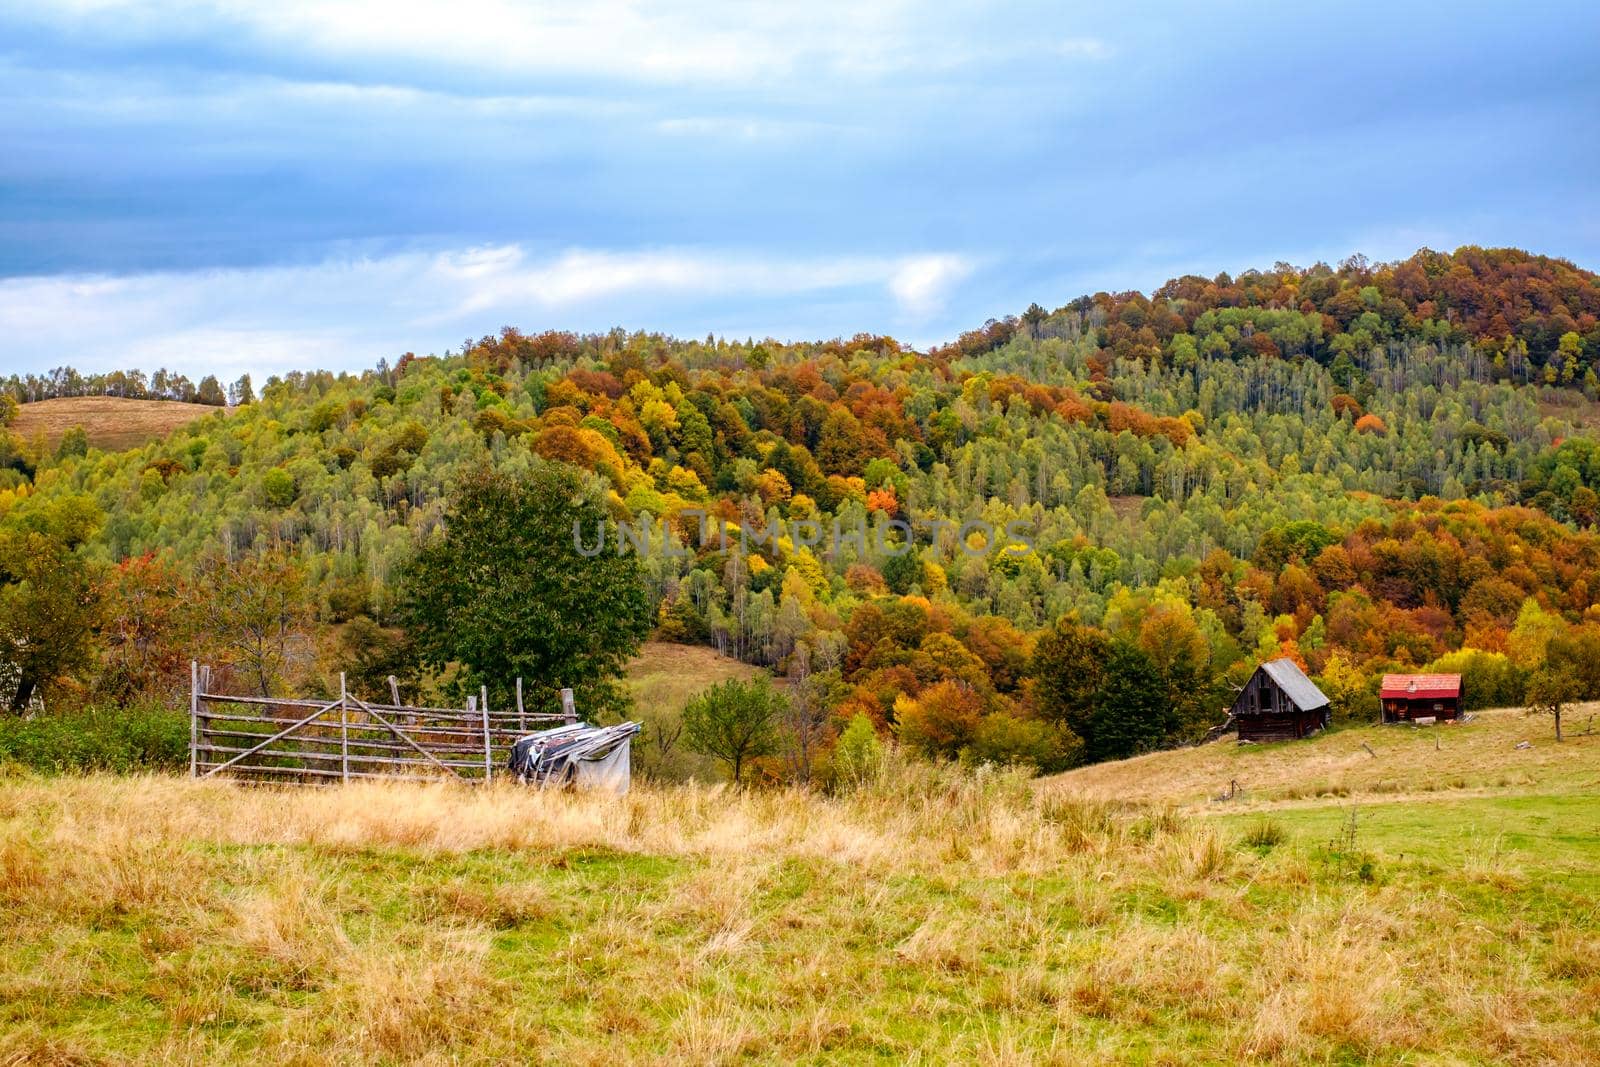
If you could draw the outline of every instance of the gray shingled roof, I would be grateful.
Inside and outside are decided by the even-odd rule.
[[[1311,711],[1327,706],[1330,701],[1289,657],[1262,663],[1260,669],[1266,672],[1289,699],[1302,711]]]

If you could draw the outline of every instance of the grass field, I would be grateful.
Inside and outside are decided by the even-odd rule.
[[[887,1063],[1584,1063],[1600,1059],[1600,801],[1572,775],[1552,775],[1547,794],[1427,795],[1415,804],[1358,805],[1351,834],[1348,797],[1214,816],[1082,798],[1005,773],[968,773],[891,762],[879,780],[851,796],[642,785],[626,798],[383,784],[281,791],[172,778],[0,776],[0,1063],[882,1062]]]
[[[714,760],[688,751],[677,733],[678,714],[690,699],[705,688],[730,679],[748,680],[766,672],[705,647],[662,642],[646,642],[626,668],[625,682],[634,699],[642,731],[634,753],[635,766],[645,773],[681,780],[717,781],[725,776]]]
[[[1081,768],[1050,778],[1049,787],[1092,799],[1172,804],[1204,810],[1289,806],[1344,797],[1401,798],[1437,794],[1470,795],[1510,795],[1554,792],[1600,794],[1600,719],[1593,734],[1582,733],[1600,706],[1581,704],[1564,715],[1567,741],[1556,743],[1550,718],[1526,716],[1519,708],[1481,711],[1469,722],[1420,728],[1401,726],[1341,729],[1306,741],[1240,746],[1231,740]],[[1232,782],[1239,783],[1235,797],[1224,804],[1211,799],[1230,790]],[[1532,747],[1517,749],[1524,740]]]
[[[53,446],[73,426],[84,426],[90,446],[110,451],[132,448],[163,436],[193,420],[225,410],[214,406],[176,402],[105,397],[80,397],[51,399],[22,405],[10,429],[27,441],[40,434]]]

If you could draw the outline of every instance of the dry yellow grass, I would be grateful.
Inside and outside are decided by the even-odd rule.
[[[128,449],[165,436],[172,431],[192,421],[225,410],[214,406],[176,402],[98,396],[50,399],[22,405],[10,430],[28,441],[41,434],[53,447],[66,431],[76,426],[84,427],[90,447],[111,451]]]
[[[1165,1062],[1595,1062],[1600,950],[1595,914],[1565,884],[1528,879],[1514,895],[1379,852],[1357,865],[1306,840],[1252,849],[1225,823],[1065,798],[1012,776],[891,764],[881,780],[849,798],[694,786],[640,788],[626,798],[383,783],[283,791],[168,778],[0,778],[0,1063],[53,1062],[683,1062],[1132,1063]],[[1480,876],[1502,878],[1505,865],[1488,862]]]
[[[1229,803],[1230,809],[1285,805],[1340,797],[1395,798],[1427,794],[1510,795],[1558,791],[1600,793],[1600,721],[1594,734],[1581,733],[1600,705],[1581,705],[1566,715],[1567,741],[1556,744],[1550,718],[1526,716],[1519,708],[1478,712],[1471,722],[1420,728],[1401,726],[1343,729],[1307,740],[1257,746],[1237,744],[1231,737],[1213,744],[1085,767],[1049,778],[1044,787],[1090,798],[1204,807],[1236,781],[1242,792]],[[1531,748],[1517,749],[1521,741],[1531,742]]]

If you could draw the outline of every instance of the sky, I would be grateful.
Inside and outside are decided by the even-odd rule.
[[[1054,308],[1085,292],[1155,287],[1174,275],[1338,260],[1358,251],[1378,260],[1469,244],[1525,247],[1600,269],[1600,4],[1212,3],[696,3],[307,0],[72,0],[0,5],[0,373],[169,367],[195,377],[317,368],[357,370],[407,351],[437,353],[504,326],[814,340],[872,331],[927,346],[1036,302]]]

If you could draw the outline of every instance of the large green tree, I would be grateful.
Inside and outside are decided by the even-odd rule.
[[[0,530],[0,685],[9,684],[0,697],[13,713],[24,711],[35,694],[65,677],[88,667],[94,660],[94,630],[99,617],[101,600],[93,569],[81,551],[99,523],[100,515],[88,498],[73,496],[51,505],[21,509]]]
[[[1065,726],[1085,738],[1091,727],[1097,697],[1104,682],[1106,668],[1112,652],[1112,642],[1104,631],[1065,619],[1039,639],[1032,658],[1031,671],[1034,677],[1034,701],[1042,717]]]
[[[512,475],[484,465],[465,475],[451,496],[442,533],[421,548],[402,569],[398,613],[426,665],[440,671],[456,666],[450,685],[461,696],[488,686],[493,707],[508,707],[517,677],[523,678],[531,708],[548,709],[559,687],[574,688],[580,712],[588,717],[625,703],[616,680],[649,631],[653,620],[637,556],[615,552],[613,539],[598,555],[580,553],[576,530],[589,546],[608,515],[570,467],[543,462],[524,475]]]

